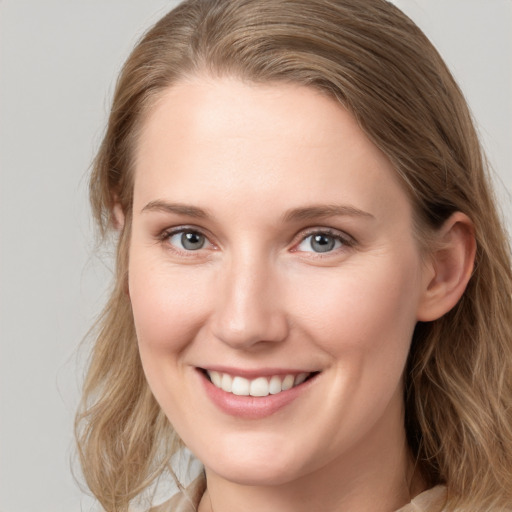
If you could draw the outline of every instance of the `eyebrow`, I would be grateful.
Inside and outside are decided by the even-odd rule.
[[[156,200],[150,202],[142,208],[141,213],[152,211],[158,211],[168,213],[172,213],[177,214],[184,215],[196,218],[205,218],[209,216],[208,212],[201,208],[190,205],[178,203],[169,203],[165,201],[160,200]]]
[[[311,205],[311,206],[295,208],[287,211],[282,217],[284,222],[297,222],[307,220],[320,219],[328,217],[343,216],[374,218],[370,213],[348,205]],[[157,211],[187,216],[202,219],[211,217],[207,210],[195,206],[179,203],[171,203],[161,200],[155,200],[150,202],[142,208],[141,213],[152,211]]]
[[[292,222],[316,219],[320,219],[328,217],[340,216],[363,217],[371,219],[375,217],[368,212],[359,209],[348,205],[312,205],[312,206],[296,208],[288,211],[284,214],[283,219],[286,222]]]

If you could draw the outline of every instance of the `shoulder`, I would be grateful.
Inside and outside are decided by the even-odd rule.
[[[447,492],[445,486],[439,485],[423,492],[417,496],[408,504],[396,511],[397,512],[443,512]]]
[[[183,491],[179,492],[167,501],[159,505],[152,507],[149,512],[197,512],[197,507],[206,487],[206,482],[204,477],[202,474],[189,486]]]
[[[442,485],[438,485],[418,495],[408,504],[396,511],[397,512],[446,512],[447,494],[447,488]],[[485,512],[512,512],[512,508],[486,508]],[[456,508],[456,512],[464,512],[466,511],[473,512],[474,509],[461,508]]]

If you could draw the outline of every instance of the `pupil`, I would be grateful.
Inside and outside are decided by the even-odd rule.
[[[203,247],[204,243],[204,236],[197,233],[191,232],[186,232],[188,233],[183,233],[181,238],[181,242],[184,248],[188,250],[197,250]]]
[[[327,235],[320,234],[313,236],[312,240],[311,245],[315,252],[327,252],[333,249],[335,245],[335,241],[333,237]]]

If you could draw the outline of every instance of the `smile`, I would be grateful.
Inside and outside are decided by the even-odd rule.
[[[259,372],[255,370],[243,370],[215,368],[209,369],[196,367],[206,393],[212,403],[224,413],[243,419],[256,420],[268,417],[287,407],[301,396],[308,396],[308,392],[317,380],[322,371],[305,372],[298,370],[273,370],[266,369]]]
[[[287,391],[305,382],[312,374],[303,372],[296,375],[291,374],[283,375],[277,375],[266,377],[261,376],[253,379],[249,379],[239,376],[233,376],[229,374],[215,371],[207,371],[206,373],[214,386],[228,393],[240,396],[265,397],[269,395],[276,395],[284,391]]]

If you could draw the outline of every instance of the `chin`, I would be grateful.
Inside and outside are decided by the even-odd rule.
[[[294,480],[302,475],[301,469],[307,464],[301,464],[291,453],[289,457],[284,451],[268,450],[259,451],[251,454],[246,450],[230,450],[224,458],[217,456],[203,458],[206,469],[229,481],[242,485],[259,486],[269,486],[285,484]]]
[[[217,464],[216,467],[205,468],[215,473],[224,479],[240,485],[253,486],[276,486],[285,484],[294,480],[300,476],[297,472],[297,468],[284,467],[286,468],[277,467],[270,461],[265,462],[267,463],[250,465],[234,465],[230,463],[226,465],[221,465]]]

